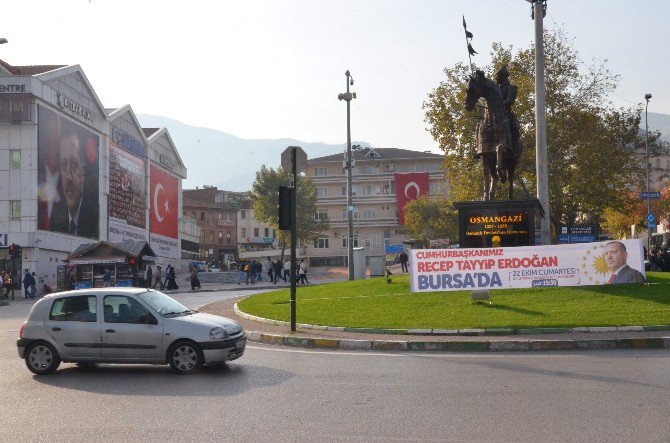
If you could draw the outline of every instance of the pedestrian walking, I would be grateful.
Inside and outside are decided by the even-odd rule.
[[[152,285],[153,279],[153,272],[151,266],[148,266],[146,272],[145,286],[148,290]]]
[[[404,272],[408,272],[408,256],[404,251],[400,254],[399,259],[401,266],[401,271]]]
[[[299,281],[302,285],[303,284],[309,283],[306,276],[307,270],[306,268],[305,259],[301,259],[299,263],[298,270]]]
[[[278,259],[273,263],[274,277],[273,283],[276,284],[279,279],[283,279],[282,272],[283,271],[283,267],[282,263],[280,259]]]
[[[270,257],[268,257],[267,260],[264,265],[264,271],[268,274],[270,283],[271,282],[273,282],[273,274],[274,268],[273,263]]]
[[[284,272],[283,279],[284,277],[284,282],[287,283],[287,281],[290,281],[291,275],[291,260],[287,259],[284,264],[283,268]]]
[[[27,299],[31,298],[30,295],[29,291],[30,285],[30,280],[31,278],[30,273],[28,269],[26,269],[24,273],[24,276],[22,281],[24,288],[24,298]]]
[[[111,287],[111,271],[110,269],[106,267],[104,270],[103,279],[103,287]]]
[[[32,272],[31,275],[30,288],[30,292],[31,298],[35,298],[36,292],[37,291],[36,286],[35,272]]]
[[[162,270],[161,266],[157,266],[155,278],[155,282],[153,286],[154,290],[158,285],[161,291],[164,288],[162,278]]]
[[[201,287],[196,267],[192,267],[190,276],[191,286],[191,290],[200,289]]]
[[[237,284],[240,285],[246,278],[246,268],[248,265],[246,260],[243,260],[240,264],[238,278]]]

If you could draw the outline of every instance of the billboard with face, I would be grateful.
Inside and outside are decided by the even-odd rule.
[[[38,229],[54,232],[59,232],[81,237],[99,238],[99,136],[79,125],[42,106],[38,107]]]

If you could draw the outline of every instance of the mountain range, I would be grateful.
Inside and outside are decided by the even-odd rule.
[[[243,139],[215,129],[191,126],[170,118],[152,115],[138,114],[138,120],[143,127],[166,127],[170,134],[188,171],[188,177],[183,184],[184,189],[194,188],[197,186],[212,185],[224,190],[241,192],[249,190],[255,178],[255,174],[262,164],[272,167],[279,166],[281,153],[289,146],[300,146],[305,150],[309,159],[344,152],[347,144],[330,144],[315,142],[305,142],[290,138],[272,139]],[[670,114],[649,113],[649,129],[660,131],[666,140],[670,141]],[[365,142],[355,141],[351,143],[364,146],[370,146]]]

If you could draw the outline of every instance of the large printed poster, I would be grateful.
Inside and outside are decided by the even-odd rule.
[[[81,237],[99,238],[99,136],[79,125],[42,106],[38,107],[38,229],[55,232],[60,232]]]
[[[174,258],[180,258],[180,246],[178,240],[178,201],[179,183],[177,178],[164,170],[152,164],[150,168],[150,238],[152,248],[158,256]]]
[[[132,155],[110,143],[110,161],[109,220],[109,239],[113,242],[120,242],[124,240],[132,240],[139,241],[146,240],[146,181],[145,160]]]
[[[644,283],[646,279],[644,266],[642,240],[627,240],[577,244],[498,248],[462,249],[420,249],[410,251],[410,284],[412,292],[519,288],[554,286],[577,286],[634,283]]]

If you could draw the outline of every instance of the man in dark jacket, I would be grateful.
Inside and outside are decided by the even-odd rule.
[[[28,299],[31,298],[29,291],[30,286],[31,282],[31,277],[30,273],[28,269],[26,269],[24,275],[22,282],[24,287],[24,298]]]
[[[632,268],[626,263],[627,259],[627,253],[625,245],[621,242],[617,241],[613,241],[605,245],[603,253],[604,253],[604,258],[610,272],[612,273],[608,282],[610,284],[637,283],[643,283],[646,281],[642,273],[637,270]]]

